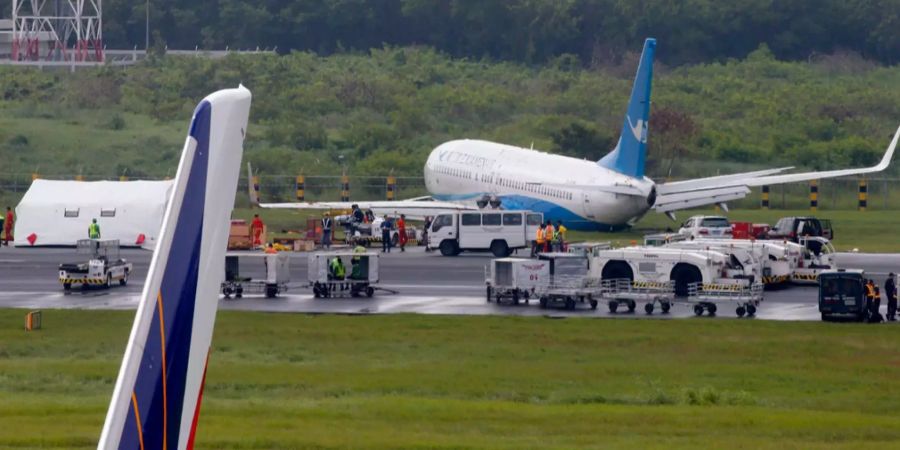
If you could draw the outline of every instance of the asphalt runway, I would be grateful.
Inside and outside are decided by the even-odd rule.
[[[443,257],[436,253],[427,253],[421,248],[413,248],[404,253],[395,251],[382,257],[380,264],[381,287],[396,292],[378,291],[373,298],[350,298],[314,299],[306,284],[307,254],[292,254],[290,291],[274,300],[250,295],[240,299],[222,299],[220,305],[223,310],[242,310],[309,313],[380,314],[396,313],[584,317],[679,318],[694,317],[688,304],[676,304],[668,315],[646,315],[639,304],[638,312],[610,314],[604,304],[594,311],[583,305],[573,311],[540,308],[533,302],[529,305],[500,305],[485,302],[485,269],[491,258],[489,254],[465,254],[453,258]],[[31,308],[135,309],[151,258],[151,252],[137,249],[122,249],[122,256],[134,264],[134,271],[127,286],[108,289],[75,289],[66,295],[57,280],[58,265],[63,262],[77,262],[81,260],[73,248],[10,248],[2,247],[0,251],[0,307]],[[781,320],[819,320],[815,287],[796,286],[767,292],[757,314],[758,319]],[[839,267],[862,268],[881,284],[889,272],[900,270],[900,254],[845,254],[838,255]],[[265,271],[259,259],[243,258],[241,265],[242,276],[261,277]],[[720,306],[718,318],[735,318],[734,306]]]

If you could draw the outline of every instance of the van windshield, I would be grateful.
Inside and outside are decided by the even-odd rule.
[[[709,228],[730,228],[730,225],[727,219],[722,217],[712,217],[710,218],[706,218],[702,219],[701,226]]]
[[[432,232],[437,232],[443,227],[452,226],[452,217],[449,215],[438,215],[434,220],[432,224]]]

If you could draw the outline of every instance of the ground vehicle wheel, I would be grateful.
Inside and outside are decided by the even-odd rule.
[[[314,298],[318,298],[322,297],[318,283],[316,283],[315,285],[314,283],[313,290]]]
[[[694,305],[693,310],[695,315],[698,316],[702,316],[704,309],[702,305],[696,304],[698,305]]]
[[[751,304],[749,304],[746,306],[747,314],[750,317],[754,317],[757,310],[756,306]]]
[[[106,286],[107,288],[111,288],[112,286],[112,277],[110,273],[108,273],[106,279]]]
[[[576,303],[574,299],[570,297],[566,297],[565,302],[565,308],[568,310],[574,310],[576,305]]]
[[[636,302],[633,300],[629,300],[628,303],[628,311],[629,313],[633,313],[636,309]]]
[[[491,302],[492,294],[492,290],[491,286],[487,286],[486,289],[486,302],[490,303]]]
[[[831,321],[831,317],[829,314],[825,313],[821,313],[821,320],[826,322]]]
[[[616,313],[618,306],[618,302],[616,301],[610,301],[608,304],[609,309],[610,313]]]
[[[275,298],[277,294],[277,286],[271,285],[267,285],[266,288],[265,292],[265,296],[268,298]]]
[[[490,249],[492,253],[495,257],[506,257],[510,255],[510,251],[506,241],[496,240],[491,243]]]
[[[739,318],[741,318],[745,316],[746,310],[744,306],[738,306],[736,309],[736,313]]]
[[[646,313],[649,315],[650,315],[653,313],[654,309],[654,304],[652,303],[646,303],[644,308]]]
[[[715,316],[717,309],[716,305],[715,304],[711,304],[707,306],[707,310],[708,310],[710,316]]]
[[[233,292],[232,288],[228,286],[224,286],[226,287],[223,287],[222,292],[225,298],[230,298]]]
[[[240,285],[238,285],[235,289],[235,297],[238,298],[242,298],[243,291],[243,287]]]
[[[120,287],[121,286],[126,286],[128,281],[128,278],[129,274],[127,270],[124,273],[123,278],[119,280]]]
[[[675,296],[684,297],[688,296],[689,284],[702,282],[702,275],[699,269],[695,265],[684,263],[678,263],[673,269],[670,275],[670,280],[675,281]]]
[[[596,310],[598,306],[598,301],[593,299],[589,299],[589,303],[592,310]]]
[[[459,252],[456,242],[450,240],[442,241],[439,247],[440,251],[443,256],[458,256]]]
[[[668,314],[670,310],[671,306],[672,305],[668,302],[663,302],[661,305],[661,310],[663,314]]]
[[[366,293],[367,297],[371,298],[374,294],[374,288],[370,286],[366,287]]]
[[[70,291],[71,289],[71,283],[65,283],[64,282],[63,287],[65,291]]]
[[[546,297],[540,297],[539,302],[540,308],[544,309],[547,308],[548,301]]]

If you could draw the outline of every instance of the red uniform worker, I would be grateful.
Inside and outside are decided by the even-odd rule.
[[[255,214],[253,219],[251,223],[250,229],[252,237],[252,246],[261,246],[263,241],[262,236],[264,225],[258,214]]]
[[[401,252],[405,252],[405,246],[407,242],[407,237],[405,225],[405,215],[401,214],[400,218],[398,219],[397,224],[399,236],[399,243]]]
[[[12,233],[14,221],[14,216],[11,207],[7,206],[6,209],[6,216],[4,224],[5,241],[5,245],[9,246],[9,242],[14,239]]]

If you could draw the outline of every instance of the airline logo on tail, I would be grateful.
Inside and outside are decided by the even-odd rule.
[[[638,142],[646,144],[647,141],[648,123],[642,119],[638,119],[637,123],[633,124],[630,116],[626,114],[626,119],[628,123],[632,133],[634,137]]]
[[[249,91],[242,87],[214,93],[202,101],[195,111],[176,177],[175,184],[164,218],[158,246],[153,258],[98,447],[104,449],[192,449],[198,419],[207,360],[217,306],[230,216],[233,204],[242,152],[243,136],[247,123],[251,98]]]

